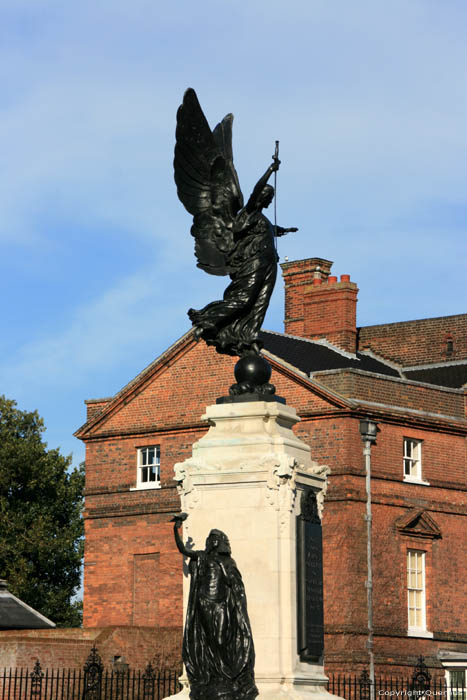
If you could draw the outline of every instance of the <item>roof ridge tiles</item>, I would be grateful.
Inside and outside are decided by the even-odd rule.
[[[343,367],[341,368],[337,368],[322,370],[315,370],[310,373],[310,377],[315,377],[315,375],[330,374],[341,372],[351,372],[366,375],[371,375],[378,378],[413,385],[425,386],[429,388],[452,393],[462,394],[462,388],[448,386],[415,380],[405,377],[397,377],[353,367]]]
[[[459,366],[467,364],[467,358],[464,359],[433,363],[429,363],[421,365],[406,366],[402,366],[402,372],[411,371],[429,369],[433,369],[452,366]]]
[[[393,361],[383,357],[377,354],[371,349],[365,350],[359,350],[357,354],[369,357],[377,361],[390,367],[399,372],[400,376],[405,369],[399,364]]]
[[[355,360],[360,361],[356,353],[351,353],[340,348],[336,346],[329,341],[325,339],[311,339],[302,337],[287,333],[262,329],[261,328],[261,332],[279,336],[289,338],[307,343],[316,344],[326,347],[331,350],[347,358]]]
[[[428,317],[411,319],[403,321],[397,321],[385,323],[375,324],[371,324],[357,327],[357,331],[358,330],[369,328],[375,328],[389,326],[398,326],[406,324],[428,321],[432,321],[446,319],[463,318],[467,318],[467,314],[463,313],[464,314],[455,314],[444,316]]]

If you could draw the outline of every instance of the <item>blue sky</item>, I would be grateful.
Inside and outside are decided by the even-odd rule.
[[[211,126],[233,111],[235,161],[245,197],[268,164],[278,138],[282,163],[278,183],[278,218],[283,226],[299,226],[300,232],[280,240],[279,253],[292,259],[317,256],[333,260],[335,274],[348,273],[359,285],[359,325],[465,313],[467,181],[466,3],[462,0],[352,0],[222,0],[172,0],[82,0],[78,3],[53,0],[0,0],[0,151],[3,155],[0,176],[0,390],[26,410],[37,408],[46,421],[48,445],[72,454],[75,465],[84,458],[84,448],[71,434],[85,420],[84,398],[111,396],[189,328],[186,309],[202,306],[220,295],[226,282],[195,269],[189,217],[177,199],[172,173],[175,114],[187,86],[195,87]],[[282,331],[283,299],[280,281],[264,326]]]

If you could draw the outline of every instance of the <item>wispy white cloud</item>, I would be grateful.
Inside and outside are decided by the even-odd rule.
[[[107,373],[127,361],[130,354],[139,354],[141,346],[152,347],[156,356],[166,345],[188,329],[190,325],[186,313],[188,295],[195,305],[198,300],[201,304],[204,295],[209,293],[202,277],[197,288],[191,288],[183,283],[187,273],[187,266],[175,261],[171,270],[166,270],[166,263],[153,260],[142,265],[138,272],[124,279],[101,296],[79,308],[64,326],[41,338],[32,339],[19,348],[16,357],[0,366],[0,383],[11,390],[15,387],[19,393],[41,386],[46,381],[49,390],[76,388],[89,375],[94,375],[102,369]],[[175,275],[177,275],[180,292],[174,296],[167,294],[170,278]]]
[[[250,3],[181,0],[163,5],[152,0],[108,0],[65,3],[54,0],[3,0],[0,33],[0,152],[0,322],[9,353],[0,358],[0,379],[10,395],[43,408],[48,420],[70,434],[79,422],[75,414],[65,426],[61,418],[86,395],[112,393],[187,328],[186,307],[201,305],[222,293],[222,281],[195,271],[189,217],[176,199],[172,175],[175,112],[186,86],[195,86],[211,125],[233,110],[236,162],[245,196],[268,163],[275,139],[281,139],[278,209],[283,224],[300,226],[300,233],[280,241],[281,254],[297,258],[319,255],[336,260],[337,272],[350,272],[361,286],[360,311],[371,322],[459,311],[465,268],[465,223],[467,160],[465,69],[467,54],[464,32],[467,10],[464,1],[400,0],[385,4],[367,0],[256,0]],[[440,246],[451,261],[452,283],[443,285],[438,262]],[[267,322],[280,330],[281,296],[278,290]]]

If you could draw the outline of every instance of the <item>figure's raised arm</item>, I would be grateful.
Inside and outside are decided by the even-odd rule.
[[[274,159],[273,163],[271,164],[261,178],[257,182],[249,199],[245,208],[248,213],[251,213],[257,207],[258,203],[258,199],[263,189],[264,188],[273,172],[277,171],[279,168],[280,162],[278,159]]]
[[[275,235],[276,237],[280,237],[287,234],[287,233],[299,231],[297,227],[294,227],[284,228],[280,226],[276,226],[275,229]]]
[[[178,515],[175,515],[172,519],[174,522],[174,536],[176,545],[178,549],[181,554],[192,559],[198,559],[198,553],[192,550],[188,550],[183,543],[179,533],[179,529],[182,525],[187,516],[184,512]]]

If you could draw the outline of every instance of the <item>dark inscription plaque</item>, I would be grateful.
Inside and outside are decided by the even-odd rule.
[[[301,661],[318,662],[324,651],[323,590],[322,539],[322,528],[317,506],[316,495],[312,490],[307,490],[302,493],[301,502],[301,514],[296,518],[297,536],[297,632],[298,652]]]

